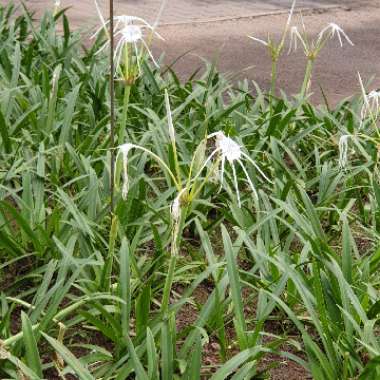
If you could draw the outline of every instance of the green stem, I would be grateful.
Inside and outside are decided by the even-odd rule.
[[[113,266],[115,246],[118,232],[118,217],[115,215],[113,215],[112,220],[109,241],[109,251],[108,256],[105,261],[105,266],[104,264],[101,280],[101,288],[106,292],[110,290],[111,286],[111,279]]]
[[[131,90],[131,85],[127,84],[126,83],[124,91],[123,108],[121,122],[118,136],[119,144],[123,144],[125,140],[127,122],[128,114],[129,103]]]
[[[277,58],[274,58],[273,56],[272,61],[271,82],[270,99],[270,108],[272,108],[272,100],[275,95],[277,79]]]
[[[163,317],[167,314],[169,307],[170,297],[172,285],[173,283],[175,270],[177,255],[172,255],[170,260],[168,272],[165,283],[161,307],[161,312]]]
[[[301,101],[303,101],[304,100],[309,88],[310,82],[314,64],[314,60],[309,58],[307,64],[306,68],[305,75],[301,91]]]
[[[182,233],[184,222],[186,218],[188,207],[186,207],[182,210],[180,219],[176,224],[175,222],[172,233],[171,246],[171,255],[168,272],[165,283],[164,288],[162,301],[161,308],[161,313],[162,317],[166,317],[169,309],[171,289],[173,284],[177,257],[180,245]]]
[[[176,145],[175,141],[172,141],[172,148],[173,152],[174,160],[175,169],[178,183],[181,183],[181,175],[177,152]]]

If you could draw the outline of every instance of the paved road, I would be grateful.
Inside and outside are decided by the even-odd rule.
[[[292,0],[167,0],[167,5],[161,19],[161,24],[179,24],[197,22],[203,22],[261,15],[287,11],[291,4]],[[119,14],[131,14],[138,15],[152,22],[160,7],[162,0],[114,0],[115,8],[115,12]],[[68,13],[75,24],[80,25],[87,25],[97,21],[96,11],[94,5],[94,0],[61,0],[62,6],[71,8]],[[354,3],[363,3],[367,0],[298,0],[297,4],[299,8],[325,9],[348,5]],[[25,0],[26,4],[37,10],[43,10],[52,6],[54,0]],[[97,0],[105,14],[107,12],[108,0]],[[0,0],[1,3],[6,3],[10,0]]]
[[[175,67],[182,78],[186,78],[202,64],[201,56],[207,59],[218,58],[218,66],[222,72],[239,73],[240,78],[247,77],[258,82],[264,88],[268,87],[270,75],[270,61],[264,47],[248,39],[246,35],[253,35],[264,39],[269,33],[276,38],[281,34],[291,0],[168,0],[166,8],[161,20],[160,32],[165,38],[165,42],[156,42],[154,48],[155,54],[159,55],[165,50],[164,62],[169,63],[186,52],[190,52],[178,62]],[[343,27],[355,43],[354,47],[346,46],[341,50],[336,42],[331,42],[318,59],[313,82],[314,98],[317,102],[321,100],[320,86],[322,86],[330,101],[334,103],[358,90],[357,71],[361,72],[363,77],[367,79],[375,75],[380,79],[380,0],[298,0],[298,6],[302,11],[309,35],[315,35],[329,22],[336,22]],[[301,84],[305,65],[305,59],[301,52],[284,57],[281,63],[279,82],[280,87],[291,93],[297,92]],[[71,6],[69,14],[75,26],[86,29],[98,23],[93,0],[61,0],[63,6]],[[162,0],[115,0],[116,14],[134,14],[153,21]],[[25,2],[38,11],[51,7],[54,0],[30,0]],[[98,0],[106,14],[108,0]],[[380,80],[372,85],[380,85]],[[5,4],[9,0],[0,0]]]
[[[256,81],[264,88],[269,88],[270,70],[270,61],[265,47],[250,40],[245,36],[252,35],[265,39],[268,33],[279,39],[286,20],[286,14],[244,18],[228,21],[162,27],[161,32],[166,40],[155,52],[166,51],[166,62],[170,62],[186,51],[192,51],[175,65],[177,70],[184,78],[189,75],[203,63],[199,57],[210,59],[217,58],[218,66],[222,72],[238,73],[239,78],[247,77]],[[376,76],[373,86],[380,87],[380,10],[379,6],[380,2],[376,0],[376,3],[363,1],[347,2],[334,9],[321,9],[303,14],[307,30],[310,36],[316,36],[322,28],[330,22],[335,22],[341,25],[355,43],[354,47],[346,45],[341,49],[337,41],[331,41],[316,62],[316,68],[313,80],[314,101],[318,102],[322,100],[320,85],[331,103],[335,103],[359,90],[357,75],[358,70],[366,80]],[[300,51],[294,54],[284,56],[281,62],[279,78],[279,86],[288,93],[297,93],[301,86],[305,67],[305,57]]]

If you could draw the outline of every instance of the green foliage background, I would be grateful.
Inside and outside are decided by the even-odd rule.
[[[362,100],[358,97],[330,109],[327,105],[316,107],[304,100],[282,97],[269,104],[267,96],[256,86],[253,92],[248,83],[232,84],[209,64],[204,73],[181,82],[170,66],[159,71],[144,63],[143,74],[132,88],[126,126],[120,124],[124,84],[116,82],[117,128],[125,130],[127,141],[149,148],[172,167],[174,163],[167,126],[163,91],[168,90],[172,105],[180,169],[185,175],[197,147],[206,134],[221,130],[240,143],[274,183],[263,182],[252,167],[247,169],[260,194],[256,201],[244,182],[244,173],[238,170],[243,206],[239,209],[231,181],[225,190],[209,181],[187,212],[168,313],[159,312],[170,259],[171,224],[170,205],[177,194],[174,186],[149,156],[135,151],[129,161],[130,191],[125,202],[116,186],[116,212],[119,222],[115,248],[110,249],[110,179],[108,62],[105,56],[95,54],[105,37],[100,35],[91,47],[84,48],[80,33],[72,32],[64,13],[47,14],[37,24],[25,8],[15,14],[13,5],[0,8],[0,373],[2,379],[76,378],[81,379],[256,379],[269,377],[270,368],[283,360],[294,361],[314,379],[380,379],[379,310],[379,274],[380,192],[378,170],[378,138],[373,120],[364,123],[360,133],[370,138],[351,140],[347,170],[338,169],[338,143],[341,135],[359,133]],[[212,346],[217,360],[209,364],[203,359]],[[112,278],[106,278],[105,264],[112,254]],[[278,361],[265,361],[275,354]]]

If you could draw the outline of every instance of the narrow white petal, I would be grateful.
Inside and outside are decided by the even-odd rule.
[[[243,170],[250,187],[253,193],[256,198],[257,199],[258,199],[258,195],[254,185],[253,184],[249,175],[245,167],[241,161],[242,160],[238,160],[238,162]]]
[[[223,155],[222,159],[221,168],[220,178],[221,186],[223,185],[224,179],[225,163],[226,159]]]
[[[268,42],[264,41],[265,40],[259,39],[258,38],[251,36],[249,36],[247,37],[267,47],[269,45]]]
[[[192,179],[192,181],[194,181],[198,179],[198,178],[201,174],[205,168],[215,155],[215,154],[219,152],[221,150],[218,148],[214,150],[208,157],[198,172]]]
[[[106,22],[101,11],[99,6],[97,0],[94,0],[96,9],[97,12],[102,24],[102,28],[104,28],[107,33],[107,23],[108,25],[109,21]]]
[[[241,203],[239,190],[238,185],[236,171],[233,163],[230,164],[230,165],[232,169],[233,175],[233,181],[237,197],[239,209],[241,207]]]
[[[159,68],[159,66],[154,57],[152,53],[144,39],[141,40],[147,51],[152,61],[157,68]]]
[[[255,162],[252,158],[247,155],[246,153],[242,152],[242,155],[255,167],[265,180],[272,184],[273,183],[265,174]]]

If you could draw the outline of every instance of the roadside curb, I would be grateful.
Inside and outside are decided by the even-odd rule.
[[[185,25],[206,24],[233,21],[246,20],[274,16],[288,14],[290,10],[279,10],[277,11],[273,11],[267,12],[257,13],[241,16],[235,16],[223,17],[207,19],[198,20],[194,20],[175,22],[160,23],[160,28],[165,27]],[[295,11],[298,13],[302,13],[303,15],[307,15],[327,13],[331,11],[340,10],[345,11],[349,11],[351,8],[343,5],[325,5],[327,6],[320,7],[310,8],[312,7],[299,8]]]

